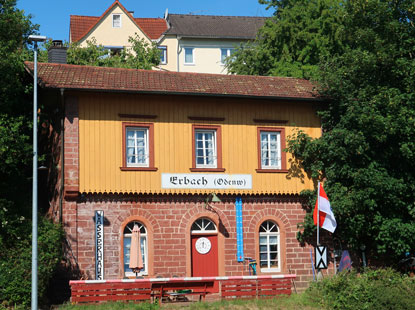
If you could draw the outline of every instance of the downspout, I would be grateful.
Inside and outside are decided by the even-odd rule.
[[[63,208],[64,185],[64,166],[65,168],[64,161],[64,134],[65,114],[64,93],[64,88],[60,88],[60,99],[62,108],[61,127],[61,156],[60,160],[61,168],[61,184],[60,188],[59,209],[59,223],[62,224],[63,220],[62,212]]]
[[[178,43],[177,50],[177,72],[180,72],[179,59],[180,59],[179,55],[180,49],[180,42],[181,38],[179,35],[177,38]]]

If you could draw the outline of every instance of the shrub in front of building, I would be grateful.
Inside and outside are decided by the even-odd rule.
[[[30,307],[31,299],[31,267],[32,257],[31,236],[30,232],[31,228],[31,222],[26,221],[20,225],[26,225],[21,231],[27,232],[26,236],[23,233],[14,241],[12,246],[2,246],[2,253],[0,253],[0,308],[5,307],[5,308],[12,307],[18,309],[26,309]],[[39,221],[38,238],[38,288],[39,304],[45,303],[46,293],[48,287],[49,281],[62,257],[62,249],[63,231],[60,225],[55,224],[45,218],[41,217]]]
[[[415,301],[415,279],[399,273],[390,269],[379,269],[375,270],[368,270],[360,274],[353,272],[343,272],[335,276],[317,282],[313,282],[306,293],[312,300],[319,303],[324,309],[339,310],[350,310],[360,309],[375,310],[405,310],[414,309]]]

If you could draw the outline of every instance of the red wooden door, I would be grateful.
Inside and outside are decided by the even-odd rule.
[[[192,251],[192,277],[214,276],[218,276],[218,250],[217,235],[191,235]],[[205,238],[209,240],[210,244],[210,248],[208,252],[202,255],[196,248],[196,242],[201,238]],[[201,248],[199,243],[199,248],[203,252],[203,248]],[[202,242],[205,239],[201,239]]]

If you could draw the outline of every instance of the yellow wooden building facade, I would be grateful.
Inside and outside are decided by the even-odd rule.
[[[297,194],[302,190],[312,188],[311,180],[292,163],[292,157],[289,153],[285,158],[285,170],[268,172],[259,168],[258,161],[258,128],[265,130],[283,129],[285,140],[299,129],[314,137],[318,137],[321,133],[319,120],[314,112],[315,106],[307,102],[297,101],[292,102],[273,100],[266,100],[198,97],[192,96],[183,97],[117,94],[96,94],[92,93],[79,98],[79,166],[80,176],[79,191],[87,193],[143,193],[150,194],[193,193],[207,193],[212,190],[190,189],[163,189],[161,185],[161,173],[203,173],[203,168],[196,172],[192,172],[193,125],[214,125],[221,129],[222,171],[206,173],[245,174],[252,174],[252,189],[237,190],[229,189],[217,192],[229,194]],[[153,124],[154,162],[153,170],[123,170],[123,124],[142,126]],[[300,173],[304,177],[297,177]]]

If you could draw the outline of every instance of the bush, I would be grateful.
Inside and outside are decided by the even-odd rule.
[[[14,245],[11,247],[1,249],[0,258],[0,306],[8,307],[19,305],[25,308],[29,307],[31,300],[31,234],[26,234],[15,240]],[[45,302],[46,291],[51,277],[62,256],[62,245],[63,231],[60,225],[55,224],[44,218],[39,221],[38,236],[38,289],[39,303]],[[27,228],[32,224],[26,222]]]
[[[404,276],[390,269],[380,269],[376,270],[368,270],[361,274],[344,272],[337,275],[312,284],[306,293],[313,300],[320,303],[325,309],[342,310],[354,309],[367,310],[398,310],[415,309],[415,279]]]

